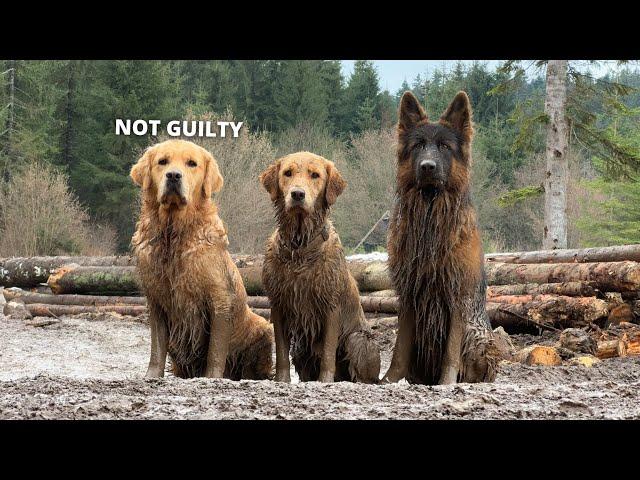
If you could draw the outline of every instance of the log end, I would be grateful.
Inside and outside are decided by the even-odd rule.
[[[594,365],[600,362],[600,359],[594,356],[590,355],[582,355],[570,359],[568,362],[569,365],[580,366],[590,368]]]
[[[66,274],[72,271],[80,265],[74,264],[69,264],[60,267],[54,270],[50,275],[47,281],[47,283],[51,289],[54,294],[60,294],[63,290],[59,282],[64,276]]]
[[[558,351],[554,347],[538,345],[533,345],[518,351],[515,357],[517,361],[526,365],[554,366],[561,365],[562,361]]]

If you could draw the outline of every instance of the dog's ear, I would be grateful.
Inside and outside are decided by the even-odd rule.
[[[224,181],[219,169],[217,162],[210,152],[201,147],[205,161],[205,172],[202,190],[202,194],[205,199],[211,198],[212,194],[220,191],[224,185]]]
[[[155,152],[153,146],[146,148],[143,154],[139,159],[136,164],[133,165],[130,171],[130,176],[136,185],[146,188],[149,176],[150,165],[153,160],[154,154]]]
[[[270,195],[271,201],[275,201],[278,197],[279,193],[279,185],[278,178],[281,160],[277,160],[276,162],[272,164],[264,171],[260,174],[259,179],[261,183],[266,190]]]
[[[398,117],[399,119],[398,126],[405,131],[410,129],[420,122],[427,119],[427,114],[417,99],[412,92],[406,91],[403,95],[400,102]]]
[[[460,91],[455,97],[441,117],[441,120],[451,125],[451,127],[461,133],[466,141],[470,141],[473,135],[472,114],[472,110],[469,98],[464,91]]]
[[[327,161],[326,167],[327,173],[327,178],[325,190],[325,198],[328,205],[330,206],[334,204],[338,196],[343,192],[347,185],[347,183],[335,166],[333,162]]]

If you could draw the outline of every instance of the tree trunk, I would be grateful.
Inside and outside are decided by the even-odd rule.
[[[494,297],[516,295],[531,295],[550,294],[574,297],[586,297],[595,296],[597,292],[589,282],[564,282],[562,283],[553,283],[537,284],[533,283],[506,285],[495,285],[487,287],[487,297],[490,301]]]
[[[546,149],[546,174],[544,182],[545,194],[544,226],[543,237],[543,249],[560,249],[567,248],[567,232],[566,199],[568,176],[568,161],[566,156],[568,140],[568,128],[566,114],[566,98],[567,60],[549,60],[547,66],[545,112],[548,117]]]
[[[487,312],[493,328],[501,326],[509,333],[521,331],[530,331],[535,327],[546,328],[544,327],[561,328],[582,327],[606,318],[608,314],[608,307],[605,301],[591,297],[580,298],[545,295],[540,295],[532,299],[524,298],[520,301],[513,301],[509,303],[501,303],[490,301],[486,304]]]
[[[70,294],[56,295],[36,293],[17,289],[5,289],[3,292],[6,300],[18,300],[26,304],[32,304],[69,305],[99,306],[110,305],[146,305],[146,298],[141,296],[110,296],[82,295]]]
[[[57,269],[66,265],[75,264],[80,266],[119,267],[129,266],[133,267],[137,264],[135,257],[127,255],[119,256],[52,256],[18,257],[0,258],[0,286],[9,287],[31,288],[47,282],[50,275]],[[231,255],[235,263],[239,268],[246,268],[257,267],[257,278],[253,281],[260,281],[263,259],[263,255]]]
[[[640,290],[640,263],[627,261],[623,262],[581,263],[537,264],[521,264],[491,263],[484,265],[489,285],[506,285],[526,283],[538,283],[589,282],[595,288],[604,292],[619,292]]]
[[[579,249],[565,249],[502,253],[495,253],[485,254],[485,262],[490,263],[498,262],[505,263],[519,263],[524,264],[547,263],[576,263],[599,262],[630,261],[640,261],[640,244],[628,245]]]
[[[65,265],[75,264],[82,266],[131,266],[135,265],[135,258],[130,256],[108,256],[98,257],[64,256],[42,256],[40,257],[15,257],[0,259],[0,286],[11,287],[31,288],[48,281],[49,276],[57,269]]]
[[[398,313],[399,301],[397,296],[389,297],[383,297],[361,296],[360,301],[364,311],[370,313]],[[269,309],[270,307],[270,303],[268,297],[264,296],[249,296],[247,299],[248,306],[252,308]]]
[[[528,365],[555,366],[561,365],[562,361],[558,352],[554,347],[539,345],[531,345],[533,346],[526,347],[516,353],[515,360],[521,363]]]
[[[80,266],[76,264],[71,264],[57,269],[49,278],[47,282],[54,294],[100,294],[117,295],[139,292],[135,267],[125,266],[112,266],[108,267],[90,266]]]
[[[135,316],[141,315],[147,312],[147,307],[138,305],[107,305],[97,306],[75,305],[58,305],[34,303],[25,305],[28,311],[34,316],[45,316],[45,317],[95,313],[114,313],[122,315]]]
[[[616,357],[623,357],[627,355],[627,351],[626,347],[625,342],[619,339],[612,339],[614,340],[609,340],[598,342],[597,351],[596,356],[601,359],[611,358]]]

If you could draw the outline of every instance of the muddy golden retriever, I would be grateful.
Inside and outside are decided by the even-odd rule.
[[[283,157],[267,168],[260,176],[260,181],[270,195],[275,208],[277,228],[268,241],[262,276],[271,304],[271,319],[273,323],[276,343],[276,380],[290,382],[289,352],[292,357],[295,369],[302,381],[357,381],[371,383],[377,383],[380,367],[380,351],[373,341],[360,304],[358,286],[348,270],[340,239],[328,217],[330,208],[347,185],[332,162],[310,152],[300,152]]]
[[[272,367],[273,330],[271,324],[251,311],[246,304],[246,292],[239,273],[227,249],[228,241],[225,229],[211,197],[222,188],[223,182],[217,163],[210,153],[193,143],[181,140],[170,140],[149,147],[131,170],[130,176],[142,189],[142,211],[132,241],[142,288],[147,297],[151,331],[151,352],[146,378],[163,377],[168,352],[176,377],[195,377],[264,379],[269,377]]]

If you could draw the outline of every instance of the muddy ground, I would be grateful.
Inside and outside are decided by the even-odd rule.
[[[171,376],[158,380],[144,380],[149,344],[148,326],[144,322],[131,318],[103,315],[63,317],[56,323],[44,326],[34,326],[10,317],[0,318],[0,419],[392,419],[623,419],[640,418],[640,356],[608,359],[591,367],[577,366],[541,367],[502,362],[495,384],[462,384],[451,386],[414,386],[403,382],[393,385],[380,385],[299,383],[283,384],[269,381],[183,380]],[[383,352],[383,373],[388,365],[395,336],[392,323],[385,325],[383,321],[376,333]],[[517,346],[556,341],[549,332],[543,337],[511,336]]]

